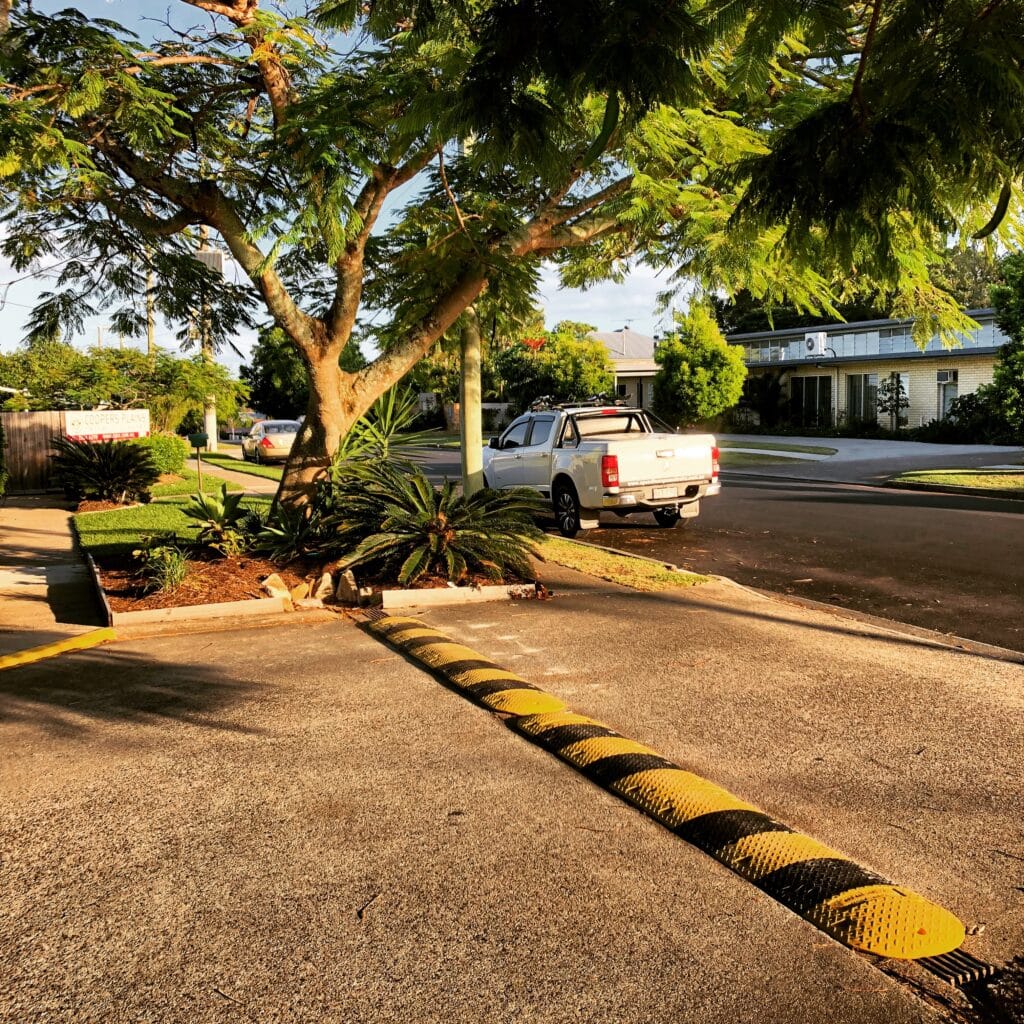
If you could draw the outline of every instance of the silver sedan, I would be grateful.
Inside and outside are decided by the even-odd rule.
[[[256,423],[241,443],[243,459],[259,463],[274,460],[286,460],[301,425],[298,421],[288,420],[268,420]]]

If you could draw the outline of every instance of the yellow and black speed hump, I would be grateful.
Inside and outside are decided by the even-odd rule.
[[[707,853],[848,947],[887,958],[918,959],[940,956],[958,948],[965,939],[965,927],[955,915],[914,892],[884,879],[816,840],[792,829],[713,783],[683,769],[648,748],[591,719],[568,711],[564,703],[414,618],[385,617],[371,623],[369,628],[492,710],[513,716],[512,727],[598,784],[626,800],[682,838]]]

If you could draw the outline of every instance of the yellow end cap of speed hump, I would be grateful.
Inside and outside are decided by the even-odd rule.
[[[850,947],[884,957],[899,959],[918,959],[948,953],[960,947],[965,938],[965,926],[955,915],[914,892],[892,884],[878,884],[850,890],[821,903],[806,915],[808,919]]]

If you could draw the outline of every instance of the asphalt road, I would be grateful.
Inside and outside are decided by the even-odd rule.
[[[581,535],[581,539],[661,558],[698,571],[721,574],[753,587],[799,596],[1016,650],[1024,649],[1024,502],[814,482],[810,483],[730,475],[719,498],[703,501],[700,518],[674,530],[658,529],[647,515],[624,519],[603,515],[601,529]]]
[[[657,529],[652,516],[617,517],[604,513],[599,530],[582,533],[579,539],[648,555],[697,571],[720,574],[750,586],[841,606],[852,610],[1024,652],[1024,502],[842,484],[825,481],[808,482],[729,473],[719,497],[704,501],[699,519],[672,530]],[[459,476],[459,452],[445,449],[416,456],[433,476]]]

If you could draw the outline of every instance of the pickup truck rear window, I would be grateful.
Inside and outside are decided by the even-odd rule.
[[[612,434],[643,433],[649,432],[638,416],[631,414],[575,417],[578,432],[583,437]]]

